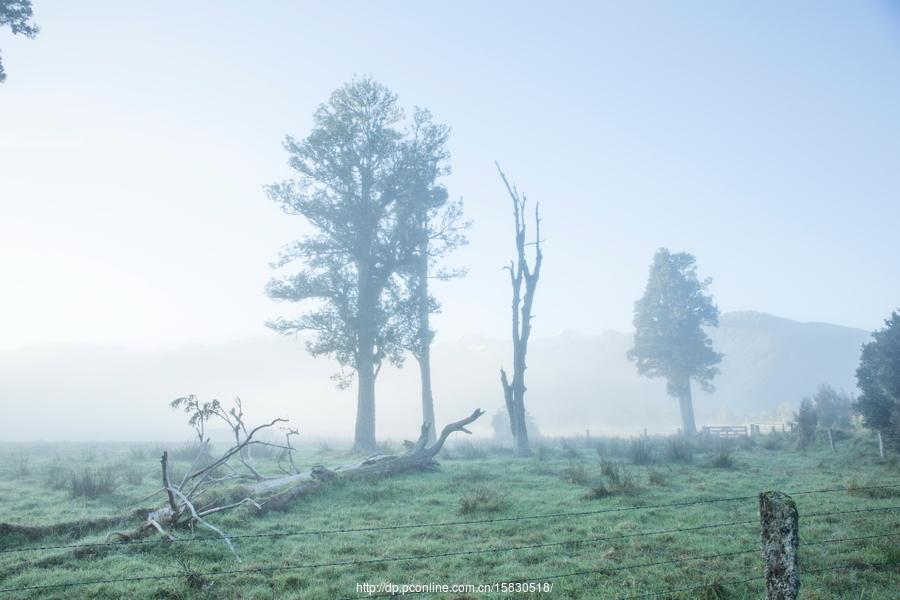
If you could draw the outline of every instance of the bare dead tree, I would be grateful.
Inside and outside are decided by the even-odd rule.
[[[299,436],[299,430],[294,428],[283,427],[281,428],[285,433],[285,447],[278,456],[277,463],[282,472],[289,474],[295,474],[299,472],[294,461],[293,455],[294,449],[291,444],[291,436]],[[284,467],[282,463],[286,458],[289,463],[290,470]]]
[[[512,294],[513,377],[511,382],[505,370],[501,367],[500,376],[514,443],[514,455],[521,457],[531,456],[525,417],[524,396],[527,389],[525,383],[526,357],[531,328],[533,302],[541,270],[543,256],[541,248],[539,204],[535,203],[534,215],[535,233],[534,241],[526,244],[526,218],[525,213],[527,198],[524,194],[520,195],[515,186],[511,186],[498,163],[494,163],[512,201],[515,229],[516,259],[505,268],[509,272]],[[526,254],[526,246],[534,246],[533,268],[530,266]]]

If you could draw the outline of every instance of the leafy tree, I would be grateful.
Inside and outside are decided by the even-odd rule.
[[[862,416],[864,425],[871,429],[884,432],[896,433],[900,432],[900,312],[896,311],[885,322],[885,328],[872,333],[873,340],[863,345],[859,367],[856,372],[858,386],[862,393],[853,407]]]
[[[852,399],[849,395],[837,391],[827,383],[819,386],[817,393],[810,399],[818,416],[818,422],[820,426],[829,429],[836,427],[845,428],[850,426]]]
[[[275,267],[280,268],[299,260],[304,264],[296,274],[271,280],[266,289],[272,299],[307,303],[307,312],[294,319],[279,318],[268,325],[283,335],[309,330],[315,334],[306,347],[312,355],[333,355],[341,366],[355,371],[358,386],[355,449],[363,452],[375,451],[375,379],[385,359],[399,365],[403,358],[402,337],[398,331],[396,298],[400,297],[396,275],[408,265],[410,189],[420,178],[411,164],[409,146],[400,127],[404,116],[394,93],[369,77],[352,81],[337,90],[314,114],[314,128],[303,141],[287,136],[284,146],[290,156],[289,165],[298,173],[295,179],[266,187],[269,196],[289,214],[304,216],[314,232],[284,248]],[[344,374],[336,377],[341,385],[349,385],[350,377]]]
[[[804,398],[801,402],[799,410],[795,417],[798,427],[800,439],[799,444],[801,448],[805,448],[814,441],[816,428],[819,417],[814,406],[812,401],[808,398]]]
[[[402,276],[404,284],[401,289],[403,293],[396,302],[400,318],[398,328],[402,336],[402,345],[417,360],[420,370],[421,397],[423,422],[430,424],[428,439],[432,443],[436,438],[433,394],[432,390],[430,349],[435,335],[430,325],[430,315],[439,311],[440,305],[429,291],[429,279],[445,280],[464,275],[464,270],[448,270],[438,268],[440,259],[467,242],[464,233],[470,224],[462,220],[462,201],[450,201],[446,188],[437,182],[438,178],[449,173],[447,143],[449,128],[434,123],[428,110],[416,109],[413,119],[413,124],[406,147],[408,160],[414,174],[407,197],[408,207],[405,213],[410,217],[405,232],[408,237],[406,245],[410,250],[410,262]]]
[[[0,27],[9,26],[13,34],[21,34],[29,38],[34,38],[40,30],[31,20],[33,16],[32,4],[31,0],[0,0]],[[0,83],[5,82],[6,78],[6,74],[2,64],[2,60],[0,60]]]
[[[684,433],[689,436],[696,433],[692,404],[691,379],[697,381],[706,392],[713,389],[711,381],[719,372],[717,366],[723,356],[714,350],[711,341],[702,328],[704,326],[718,326],[719,311],[707,291],[711,279],[699,280],[694,257],[686,253],[671,253],[663,247],[655,255],[643,297],[636,302],[634,319],[635,335],[634,347],[627,353],[628,359],[634,362],[640,375],[648,377],[664,377],[667,381],[667,390],[670,395],[679,399]]]

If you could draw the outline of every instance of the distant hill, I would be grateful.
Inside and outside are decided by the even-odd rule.
[[[272,337],[238,340],[217,346],[189,345],[161,352],[135,352],[115,348],[72,345],[52,345],[0,352],[0,405],[4,406],[2,437],[6,440],[60,439],[87,440],[185,439],[189,434],[183,418],[166,406],[171,399],[189,393],[224,399],[240,393],[253,417],[289,416],[306,437],[351,436],[356,392],[335,390],[330,377],[337,369],[332,360],[310,358],[297,340]],[[698,423],[735,423],[750,418],[763,418],[795,409],[801,398],[825,382],[845,391],[856,391],[854,374],[861,346],[870,337],[866,331],[822,323],[802,323],[761,313],[743,312],[723,314],[720,328],[709,331],[717,349],[725,354],[715,392],[709,396],[695,389],[695,405]],[[679,424],[677,402],[666,396],[664,381],[639,378],[625,357],[632,335],[610,331],[600,335],[565,334],[534,340],[529,356],[527,407],[543,431],[551,434],[592,432],[673,431]],[[507,341],[472,339],[436,342],[433,359],[438,421],[455,420],[479,406],[492,413],[503,406],[497,369],[510,361]],[[385,368],[379,379],[377,415],[379,436],[398,438],[416,436],[419,414],[417,370]],[[484,418],[477,431],[486,432],[490,421]]]

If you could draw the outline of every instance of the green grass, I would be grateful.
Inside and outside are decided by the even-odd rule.
[[[728,581],[762,576],[755,494],[764,490],[798,491],[851,486],[854,491],[794,496],[801,515],[801,541],[897,533],[899,537],[801,547],[802,568],[813,569],[848,563],[854,567],[804,576],[803,598],[895,599],[900,589],[900,511],[803,519],[803,514],[900,505],[900,489],[869,491],[857,488],[900,481],[896,463],[881,464],[870,438],[861,436],[843,441],[835,454],[822,445],[799,453],[787,438],[776,443],[744,444],[733,453],[730,467],[716,466],[717,446],[699,444],[691,463],[670,459],[666,440],[649,440],[657,446],[633,457],[634,447],[621,440],[596,440],[597,448],[585,448],[583,441],[547,441],[532,459],[514,459],[490,444],[469,443],[448,450],[437,472],[409,473],[388,480],[343,482],[298,501],[290,510],[256,515],[251,507],[217,515],[213,523],[232,535],[375,527],[428,522],[480,521],[527,515],[592,511],[748,495],[748,500],[543,519],[527,519],[478,524],[336,534],[246,538],[234,542],[243,562],[237,562],[222,542],[156,543],[93,549],[0,553],[0,588],[131,577],[177,575],[169,578],[3,594],[1,598],[326,598],[357,597],[357,583],[483,583],[530,579],[554,584],[552,594],[515,594],[524,598],[614,598],[670,588],[707,586],[668,598],[761,598],[762,582],[728,585]],[[117,513],[154,502],[138,501],[158,487],[160,445],[0,445],[0,521],[40,526]],[[730,527],[519,550],[363,564],[211,575],[207,572],[417,556],[601,538],[735,521],[755,521]],[[66,474],[110,465],[121,474],[112,493],[95,498],[71,495]],[[35,541],[0,536],[0,549],[102,541],[106,531],[65,532]],[[352,458],[340,449],[311,446],[301,448],[297,465],[339,464]],[[622,566],[747,550],[748,554],[625,570]],[[609,480],[613,462],[628,472],[629,484]],[[207,531],[176,532],[181,540],[210,537]],[[443,595],[447,598],[502,598],[507,594]],[[544,579],[548,576],[585,571],[601,571],[590,575]],[[869,566],[881,562],[895,563],[888,569]],[[600,485],[607,493],[590,493]]]

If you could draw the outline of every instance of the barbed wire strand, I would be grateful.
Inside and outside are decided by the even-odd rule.
[[[270,572],[380,563],[419,560],[485,553],[541,548],[555,545],[584,543],[584,540],[567,540],[569,541],[514,547],[458,551],[435,554],[392,557],[310,564],[251,567],[210,572],[190,573],[193,577],[209,577],[236,574]],[[503,583],[523,583],[594,574],[618,572],[627,570],[702,560],[730,557],[759,552],[758,548],[694,557],[690,557],[604,568],[518,580]],[[95,580],[86,580],[63,583],[0,589],[0,593],[7,593],[113,583],[168,579],[184,577],[185,573],[178,573]],[[811,545],[898,536],[900,533],[847,538],[838,538],[807,543],[804,545]],[[391,597],[388,595],[364,597]]]
[[[702,589],[709,587],[714,584],[705,584],[688,587],[676,588],[670,588],[663,590],[619,597],[615,600],[632,600],[638,598],[652,597]],[[839,565],[834,565],[826,567],[809,570],[800,570],[800,576],[809,575],[827,571],[857,568],[860,566],[855,563],[846,563]],[[715,584],[724,585],[739,585],[745,583],[760,581],[766,581],[764,576],[755,577],[739,580],[716,581]],[[867,563],[865,567],[876,567],[897,566],[897,562],[882,562],[878,563]]]
[[[618,507],[589,511],[563,512],[474,520],[417,523],[358,528],[341,528],[317,530],[228,535],[229,540],[273,537],[286,537],[400,530],[406,529],[490,524],[494,523],[547,518],[565,518],[615,513],[638,510],[648,510],[688,506],[744,500],[755,500],[759,496],[739,496],[722,498],[704,499],[653,505]],[[140,545],[161,543],[159,539],[131,540],[124,541],[50,545],[0,549],[0,554],[63,549]],[[900,487],[900,483],[887,485],[846,488],[834,488],[794,492],[788,495],[800,495],[894,488]],[[203,536],[184,539],[178,538],[165,543],[212,542],[222,542],[222,537]],[[870,510],[896,510],[900,507],[884,507]],[[831,514],[847,514],[856,510],[849,513],[837,512]],[[822,515],[806,515],[808,516],[826,516]]]

